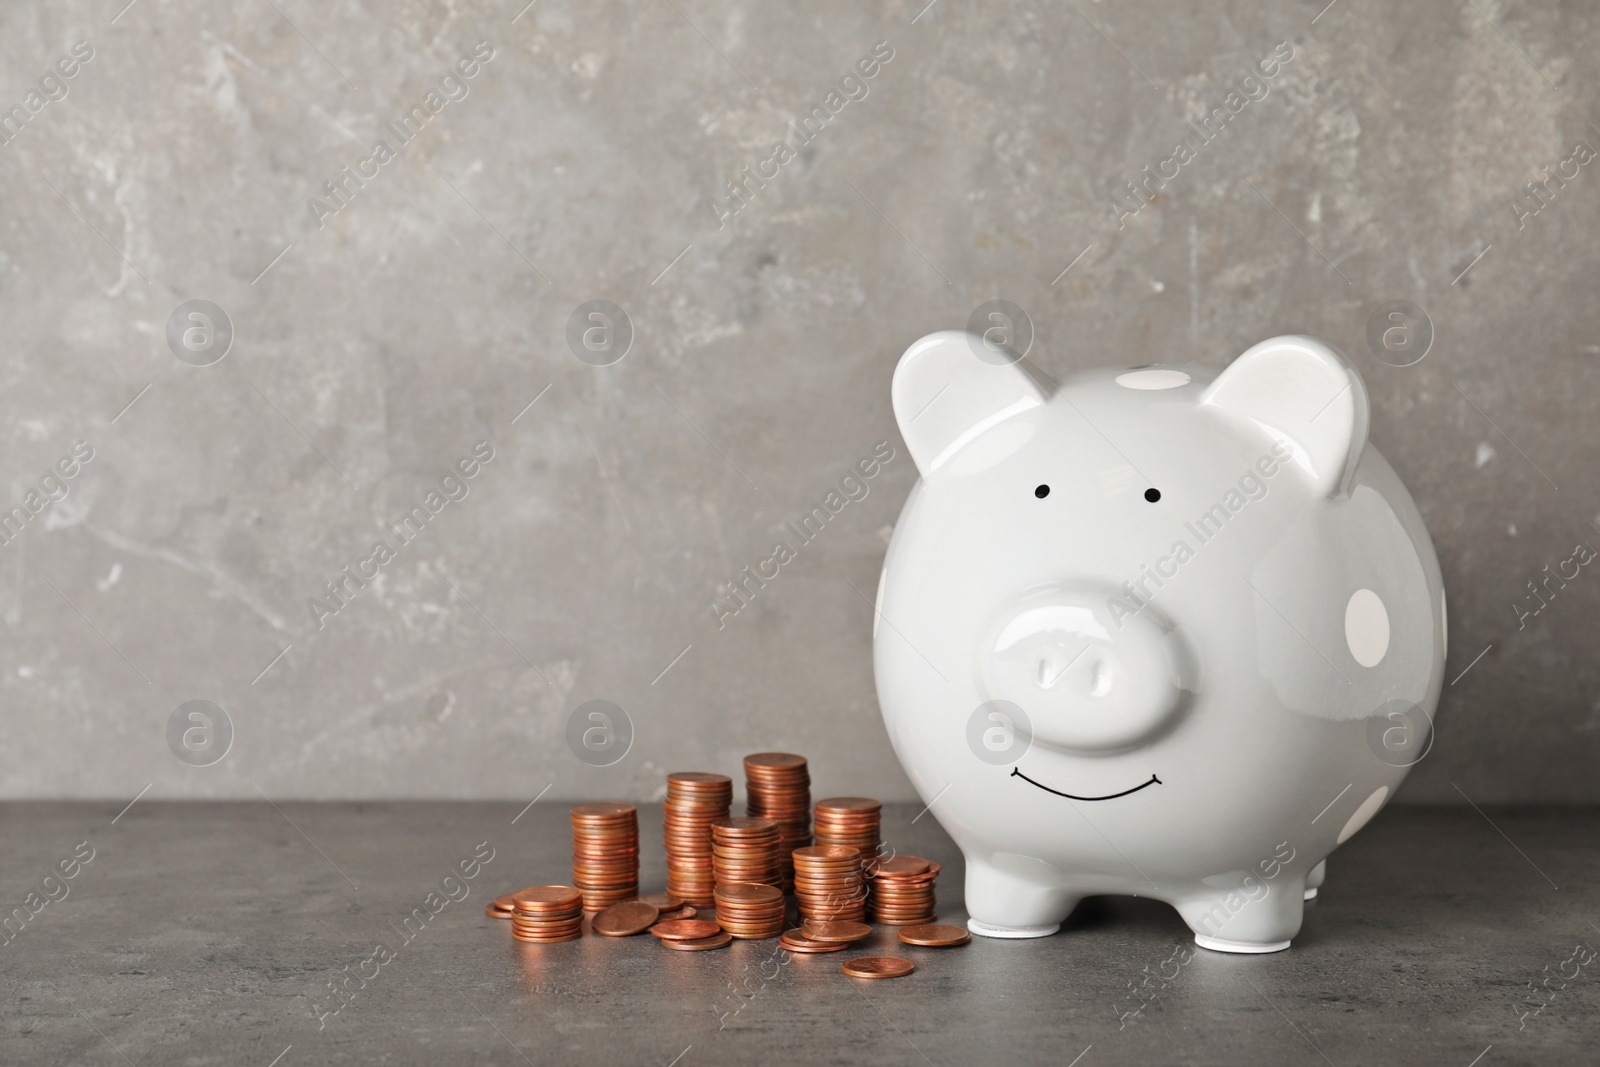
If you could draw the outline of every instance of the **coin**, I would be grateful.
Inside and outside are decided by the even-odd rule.
[[[633,805],[619,802],[595,802],[575,806],[570,811],[573,847],[573,882],[582,892],[584,910],[593,913],[618,903],[634,899],[638,894],[638,841],[637,812]]]
[[[911,961],[900,957],[874,956],[863,956],[844,961],[841,968],[844,974],[857,978],[874,979],[900,977],[911,973],[915,968]]]
[[[698,915],[698,909],[691,905],[685,905],[675,910],[660,912],[659,921],[668,921],[686,919],[695,919]]]
[[[906,927],[900,930],[898,935],[900,940],[908,944],[933,947],[946,947],[968,944],[972,939],[969,931],[963,927],[947,924],[925,924]]]
[[[819,954],[845,950],[851,946],[846,942],[826,942],[811,940],[795,929],[784,933],[780,938],[779,946],[791,952],[807,954]]]
[[[763,817],[730,817],[711,822],[714,885],[719,886],[735,883],[756,883],[777,886],[781,881],[779,851],[781,840],[779,825],[775,820]]]
[[[732,935],[722,932],[708,937],[686,940],[662,939],[661,944],[671,949],[682,951],[699,951],[719,949],[727,946],[733,939]]]
[[[781,835],[779,850],[779,886],[787,890],[793,887],[793,865],[789,858],[794,849],[811,844],[810,781],[806,758],[792,753],[767,752],[751,754],[744,759],[747,793],[747,814],[772,818],[778,822]]]
[[[655,905],[643,901],[635,900],[613,905],[595,914],[591,925],[594,933],[606,936],[627,936],[643,932],[658,921],[660,911]]]
[[[710,823],[729,816],[732,797],[732,779],[725,775],[692,771],[671,773],[667,777],[667,792],[663,818],[663,836],[667,865],[667,893],[683,902],[705,907],[711,905],[714,880]]]
[[[486,917],[505,919],[510,919],[514,913],[510,910],[497,908],[494,904],[486,905],[485,911]]]
[[[793,854],[794,870],[794,892],[801,916],[810,921],[860,921],[865,918],[867,896],[859,851],[853,847],[819,844],[796,849]]]
[[[580,890],[570,886],[551,885],[526,888],[511,895],[514,907],[520,911],[530,911],[534,912],[565,909],[582,902],[582,895]]]
[[[683,899],[666,894],[645,894],[638,897],[641,901],[654,905],[662,912],[673,911],[683,907],[685,903]]]
[[[869,871],[873,921],[893,925],[918,925],[930,923],[936,918],[936,901],[934,889],[941,866],[936,862],[913,856],[895,856],[875,864]]]
[[[709,938],[719,932],[720,928],[717,923],[705,920],[692,920],[687,919],[659,922],[650,928],[650,932],[659,938],[670,940],[685,940]]]
[[[881,802],[870,798],[858,797],[837,797],[818,801],[814,812],[814,833],[816,843],[857,848],[865,860],[874,861],[880,848]]]
[[[865,923],[844,921],[822,922],[808,921],[801,926],[801,934],[810,940],[833,943],[837,942],[852,943],[871,936],[872,928]]]

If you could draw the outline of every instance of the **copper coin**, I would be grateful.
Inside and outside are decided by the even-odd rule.
[[[662,912],[658,920],[662,921],[691,920],[698,917],[698,909],[691,905],[686,905],[678,909],[668,912]]]
[[[898,957],[878,956],[865,956],[850,959],[841,964],[843,973],[852,977],[872,979],[900,977],[910,973],[916,968],[910,960]]]
[[[524,910],[545,911],[578,906],[582,900],[582,893],[576,887],[553,885],[526,888],[511,895],[514,906]]]
[[[682,907],[685,903],[684,899],[668,894],[645,894],[638,897],[641,901],[654,905],[659,911],[664,912],[676,910]]]
[[[710,921],[695,919],[684,919],[659,922],[649,929],[652,934],[665,940],[688,940],[710,938],[720,931],[719,924]]]
[[[818,922],[808,921],[801,926],[801,934],[811,940],[833,943],[838,942],[850,943],[869,937],[873,930],[866,923],[831,921]]]
[[[680,940],[662,939],[661,944],[670,949],[682,951],[699,951],[719,949],[727,946],[734,939],[730,933],[722,932],[708,937],[686,940]]]
[[[807,768],[807,761],[805,757],[790,753],[774,752],[764,752],[747,755],[743,760],[747,773],[752,769],[776,771]]]
[[[819,954],[845,950],[850,947],[848,943],[815,941],[805,937],[799,931],[791,930],[783,934],[780,939],[780,947],[792,952],[808,954]]]
[[[758,885],[749,881],[735,881],[729,885],[717,885],[717,899],[735,904],[777,904],[784,899],[784,894],[776,886]]]
[[[929,871],[932,864],[927,860],[920,857],[905,855],[899,855],[879,861],[877,868],[880,875],[891,876],[902,876],[919,875]]]
[[[612,905],[597,913],[592,920],[592,932],[605,936],[626,936],[641,933],[658,921],[660,911],[655,905],[639,900],[635,900]]]
[[[487,917],[503,919],[511,919],[513,915],[513,911],[509,909],[503,909],[497,908],[494,904],[486,905],[485,912]]]
[[[697,787],[704,788],[714,788],[727,787],[731,789],[732,781],[731,777],[715,773],[690,771],[692,772],[672,772],[667,775],[667,781],[669,785],[677,785],[693,789]]]
[[[880,801],[874,799],[862,797],[837,797],[817,801],[815,806],[828,812],[854,813],[879,812],[882,806]]]
[[[636,812],[634,805],[620,802],[594,802],[579,805],[572,808],[570,813],[581,818],[592,818],[623,817]]]
[[[813,860],[823,863],[846,863],[859,860],[859,851],[850,847],[825,845],[817,845],[795,850],[796,861]]]
[[[899,931],[899,939],[908,944],[933,947],[944,947],[962,945],[971,941],[971,934],[966,928],[948,924],[926,924],[906,927]]]

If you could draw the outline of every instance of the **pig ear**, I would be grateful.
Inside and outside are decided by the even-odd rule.
[[[1042,404],[1050,389],[1050,383],[1020,360],[1014,363],[992,362],[978,353],[986,351],[981,339],[961,331],[940,331],[918,340],[902,355],[892,381],[892,402],[899,429],[922,476],[929,475],[972,439],[1009,418]]]
[[[1357,371],[1335,350],[1314,338],[1290,335],[1261,342],[1241,355],[1216,378],[1201,397],[1200,403],[1229,412],[1256,424],[1274,439],[1293,447],[1292,462],[1309,476],[1318,490],[1331,497],[1345,493],[1366,445],[1369,427],[1369,404],[1364,384]]]

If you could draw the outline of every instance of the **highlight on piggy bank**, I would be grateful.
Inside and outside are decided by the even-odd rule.
[[[939,332],[914,343],[901,358],[891,383],[895,417],[920,476],[894,529],[879,586],[874,641],[875,678],[888,736],[916,789],[965,854],[969,928],[992,938],[1051,935],[1086,894],[1134,894],[1171,903],[1205,949],[1249,953],[1288,949],[1325,877],[1327,857],[1380,811],[1430,742],[1446,650],[1446,601],[1434,549],[1416,505],[1391,466],[1370,442],[1368,393],[1357,371],[1332,347],[1306,336],[1282,336],[1257,344],[1224,367],[1182,363],[1088,370],[1054,381],[1024,360],[996,359],[967,333]]]

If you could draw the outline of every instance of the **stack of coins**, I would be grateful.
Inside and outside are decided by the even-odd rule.
[[[750,755],[744,758],[748,815],[771,818],[778,822],[782,839],[780,848],[781,888],[792,889],[794,872],[791,855],[795,848],[811,845],[809,773],[805,757],[789,753],[767,752]]]
[[[732,780],[729,776],[700,772],[676,772],[668,775],[664,820],[664,841],[666,854],[668,895],[698,906],[710,906],[713,902],[713,870],[711,822],[729,817],[732,797]]]
[[[587,912],[596,912],[610,905],[637,897],[639,889],[639,859],[637,813],[633,805],[614,802],[581,804],[570,811],[573,834],[573,881],[583,894],[583,909]]]
[[[935,918],[935,882],[940,870],[939,863],[914,856],[904,855],[881,860],[868,872],[871,895],[872,922],[900,926],[912,926],[932,923]]]
[[[772,818],[732,817],[715,821],[711,825],[713,840],[713,867],[715,884],[719,886],[741,883],[779,886],[779,865],[778,854],[780,839],[778,824]]]
[[[715,888],[716,921],[726,933],[737,939],[761,939],[779,936],[782,932],[786,917],[786,905],[783,891],[774,885],[738,883],[719,884]]]
[[[511,918],[513,938],[529,943],[550,943],[574,940],[581,937],[584,895],[578,888],[569,886],[541,886],[521,890],[512,895],[514,912]]]
[[[848,846],[859,850],[864,862],[870,866],[876,859],[880,843],[881,805],[879,801],[861,797],[839,797],[818,801],[815,810],[815,839],[817,844]]]
[[[801,917],[809,921],[863,921],[866,911],[866,895],[861,854],[856,848],[847,846],[817,845],[798,849],[793,854],[795,869],[794,890]]]

